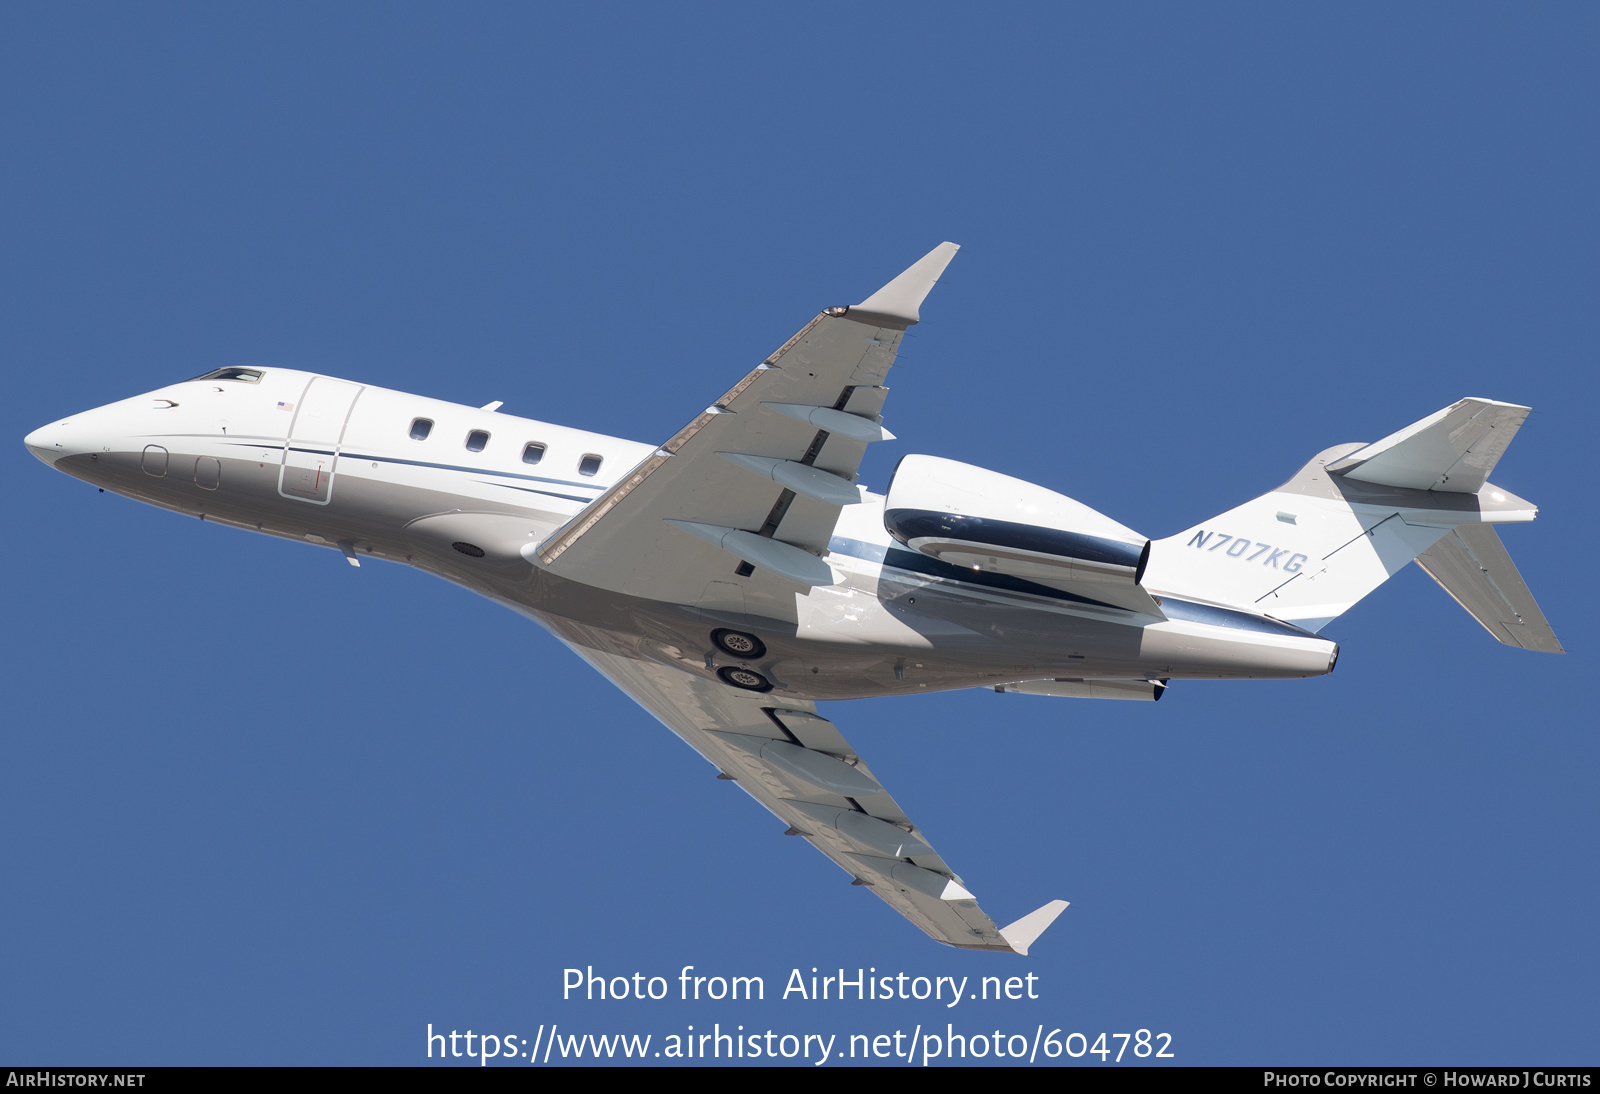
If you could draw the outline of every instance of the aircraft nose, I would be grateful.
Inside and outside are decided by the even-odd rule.
[[[56,460],[66,453],[64,433],[69,422],[63,421],[37,429],[26,436],[23,443],[33,455],[48,465],[53,466]]]
[[[107,430],[106,407],[79,413],[37,429],[24,437],[24,444],[33,455],[48,465],[56,467],[64,458],[102,450],[111,434]]]

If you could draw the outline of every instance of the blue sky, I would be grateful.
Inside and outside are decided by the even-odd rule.
[[[30,4],[0,11],[0,356],[6,380],[4,723],[0,725],[0,1060],[35,1063],[421,1063],[426,1029],[680,1034],[688,1024],[841,1036],[952,1022],[988,1033],[1167,1031],[1183,1063],[1595,1063],[1597,848],[1593,478],[1599,17],[1574,5],[584,6]],[[560,645],[523,619],[422,574],[181,519],[47,471],[19,443],[43,422],[229,363],[293,366],[643,440],[663,440],[824,306],[858,300],[943,238],[964,245],[892,374],[886,421],[901,440],[869,454],[863,480],[880,489],[899,455],[928,451],[1044,483],[1155,537],[1170,534],[1274,486],[1328,444],[1374,439],[1468,394],[1535,407],[1494,478],[1544,511],[1503,537],[1570,653],[1546,658],[1499,646],[1414,567],[1326,630],[1344,649],[1337,673],[1311,682],[1175,684],[1160,704],[1118,704],[961,692],[825,708],[1000,922],[1059,895],[1073,904],[1026,960],[939,948],[807,847]],[[774,999],[793,967],[938,976],[1039,975],[1038,1001],[808,1005]],[[672,977],[686,966],[767,979],[762,1004],[562,1002],[562,968]]]

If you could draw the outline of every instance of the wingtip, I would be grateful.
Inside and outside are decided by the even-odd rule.
[[[1027,914],[1000,930],[1000,935],[1016,953],[1026,956],[1030,947],[1069,905],[1068,901],[1056,899]]]
[[[920,321],[920,306],[959,249],[959,245],[948,241],[941,243],[891,281],[861,303],[848,309],[845,315],[858,321],[869,321],[891,326],[910,326]]]

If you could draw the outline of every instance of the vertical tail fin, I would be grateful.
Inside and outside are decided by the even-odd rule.
[[[1487,544],[1483,532],[1498,543],[1490,524],[1534,520],[1537,507],[1487,482],[1487,477],[1529,412],[1525,406],[1467,398],[1374,444],[1347,444],[1324,450],[1281,487],[1193,528],[1153,544],[1144,584],[1153,592],[1188,596],[1257,611],[1318,632],[1410,562],[1426,554],[1424,569],[1449,575],[1438,580],[1480,620],[1503,614],[1525,631],[1490,631],[1525,637],[1514,644],[1533,649],[1560,648],[1507,556],[1493,560],[1505,578],[1490,595],[1445,539],[1470,528],[1460,543]]]

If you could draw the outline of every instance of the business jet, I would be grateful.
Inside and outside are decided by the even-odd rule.
[[[1172,680],[1313,678],[1334,670],[1339,647],[1318,633],[1413,559],[1500,642],[1533,651],[1563,651],[1496,534],[1495,524],[1534,520],[1536,506],[1487,481],[1530,409],[1467,397],[1375,443],[1343,443],[1319,452],[1277,489],[1175,535],[1155,541],[1050,488],[934,455],[905,455],[882,496],[856,482],[865,449],[893,437],[883,424],[887,377],[904,334],[958,247],[944,242],[857,306],[826,308],[670,438],[655,446],[518,417],[288,368],[232,366],[66,418],[29,434],[24,443],[42,462],[101,488],[201,519],[335,549],[353,566],[374,558],[415,566],[505,605],[545,627],[806,841],[939,943],[1024,954],[1067,905],[1058,899],[999,928],[830,719],[819,716],[815,702],[975,687],[1038,696],[1157,701]]]

